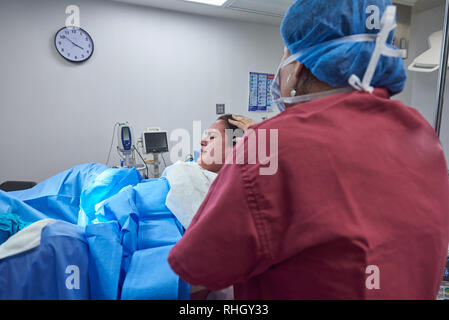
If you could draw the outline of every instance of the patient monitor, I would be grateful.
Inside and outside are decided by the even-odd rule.
[[[130,167],[134,166],[132,156],[133,147],[134,143],[133,138],[134,138],[131,126],[127,123],[121,123],[120,125],[119,123],[118,138],[118,149],[123,155],[125,159],[124,162],[124,167]]]
[[[153,167],[154,177],[159,177],[160,174],[159,169],[159,155],[163,153],[169,152],[167,136],[167,131],[162,131],[158,128],[150,128],[146,130],[148,131],[143,132],[142,139],[143,149],[145,154],[152,154],[153,158],[151,164]]]
[[[156,129],[149,129],[143,133],[143,145],[145,154],[151,154],[164,153],[169,151],[168,149],[167,132]]]

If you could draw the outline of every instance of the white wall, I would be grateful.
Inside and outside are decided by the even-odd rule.
[[[398,97],[407,104],[417,109],[429,122],[433,126],[435,125],[436,107],[436,101],[438,78],[438,72],[428,73],[420,73],[408,71],[408,80],[407,87],[404,93]],[[428,49],[427,40],[430,34],[443,29],[444,13],[444,7],[440,6],[420,13],[415,13],[412,17],[410,46],[409,57],[407,64],[411,63],[414,59]],[[443,119],[440,137],[445,151],[447,160],[449,161],[449,94],[447,86],[446,87]]]
[[[408,77],[407,88],[405,91],[407,98],[401,99],[406,101],[421,112],[428,121],[433,125],[435,120],[434,118],[438,72],[428,73],[420,73],[408,71]],[[438,7],[433,9],[418,13],[416,13],[412,16],[411,35],[409,53],[409,58],[407,61],[407,66],[418,56],[428,49],[427,38],[434,32],[442,29],[444,16],[444,7]]]
[[[13,0],[0,0],[0,147],[1,153],[0,182],[7,180],[33,180],[38,182],[75,165],[90,162],[105,163],[111,139],[113,126],[116,121],[130,121],[137,134],[154,125],[170,131],[182,127],[192,132],[192,120],[201,120],[206,127],[216,119],[215,103],[225,103],[227,112],[247,115],[249,71],[274,72],[278,66],[283,47],[278,27],[273,26],[178,13],[100,0]],[[66,23],[65,7],[71,4],[77,4],[81,10],[81,25],[93,38],[96,47],[93,57],[83,65],[74,65],[64,60],[56,51],[53,43],[54,35]],[[113,152],[112,164],[118,164],[118,158]],[[261,120],[261,115],[252,115],[255,120]]]

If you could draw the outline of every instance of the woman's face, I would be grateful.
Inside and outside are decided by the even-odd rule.
[[[201,155],[198,161],[201,167],[208,171],[217,172],[221,169],[224,164],[227,153],[230,151],[227,145],[225,137],[227,135],[225,134],[226,126],[225,121],[219,120],[214,123],[209,129],[207,129],[203,138],[201,141]]]

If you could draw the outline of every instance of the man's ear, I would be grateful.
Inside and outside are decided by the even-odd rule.
[[[297,61],[295,62],[295,66],[294,73],[296,78],[299,79],[300,77],[300,75],[303,69],[304,69],[304,65]]]
[[[293,73],[295,80],[296,81],[293,87],[297,92],[297,94],[301,92],[298,91],[298,88],[302,87],[305,79],[306,78],[302,77],[302,72],[305,70],[304,65],[297,61],[296,61],[294,66]]]

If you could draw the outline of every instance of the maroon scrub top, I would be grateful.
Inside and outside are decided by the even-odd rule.
[[[194,285],[200,285],[212,290],[219,290],[234,284],[235,299],[435,299],[442,280],[449,239],[449,191],[447,167],[441,144],[434,130],[417,111],[389,98],[388,91],[377,88],[373,94],[359,92],[343,93],[296,106],[267,121],[252,127],[259,138],[261,129],[277,129],[279,136],[278,171],[273,175],[260,175],[260,169],[269,166],[265,164],[227,164],[223,167],[193,221],[183,237],[170,252],[168,260],[172,268],[181,278]],[[236,153],[243,150],[248,153],[249,134],[236,146]]]

